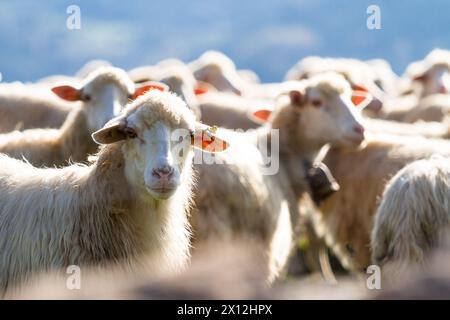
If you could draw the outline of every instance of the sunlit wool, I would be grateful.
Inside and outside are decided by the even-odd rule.
[[[22,161],[0,156],[0,243],[0,289],[4,290],[26,280],[36,273],[61,269],[69,265],[88,266],[102,266],[119,262],[125,267],[133,265],[140,255],[151,255],[151,259],[146,260],[150,268],[179,271],[187,262],[189,255],[189,233],[186,213],[190,198],[193,175],[191,170],[192,152],[186,152],[178,165],[180,176],[178,186],[172,196],[165,200],[156,198],[148,191],[143,176],[142,162],[148,163],[154,155],[142,154],[139,150],[146,150],[152,141],[143,144],[136,138],[118,141],[102,147],[94,162],[88,166],[74,165],[60,169],[37,169]],[[182,100],[170,93],[152,91],[133,102],[124,110],[122,118],[136,125],[137,134],[142,135],[141,128],[150,128],[156,120],[170,127],[178,127],[194,131],[195,117]],[[108,123],[102,131],[109,130]]]

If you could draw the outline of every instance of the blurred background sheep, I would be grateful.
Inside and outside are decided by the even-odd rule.
[[[440,269],[448,267],[448,230],[450,194],[450,36],[441,30],[448,30],[448,4],[437,0],[406,5],[391,1],[380,1],[381,29],[370,29],[367,24],[369,0],[346,5],[330,0],[287,0],[253,3],[169,1],[151,4],[144,1],[112,5],[107,1],[80,1],[75,7],[68,1],[38,3],[26,0],[20,3],[0,0],[0,249],[0,296],[5,298],[126,299],[346,299],[447,297],[448,275]],[[82,290],[67,290],[65,270],[70,265],[81,265],[84,274]],[[370,277],[381,277],[381,290],[371,290]],[[79,9],[80,26],[72,27],[69,20]],[[278,167],[274,175],[265,174],[275,159]],[[441,294],[436,289],[436,282],[446,288]],[[370,273],[379,266],[381,275]],[[410,18],[420,13],[421,21]],[[269,152],[258,142],[265,141]]]

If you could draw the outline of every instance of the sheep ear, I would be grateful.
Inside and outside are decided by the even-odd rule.
[[[92,134],[92,139],[98,144],[109,144],[124,140],[128,137],[124,130],[126,126],[124,123],[123,119],[114,119],[105,124],[103,128],[97,131]]]
[[[427,74],[425,71],[425,73],[418,75],[413,78],[414,81],[425,81],[427,78]]]
[[[196,128],[191,138],[191,143],[193,147],[201,150],[208,153],[217,153],[225,151],[230,146],[228,142],[223,139],[219,138],[216,134],[217,127],[210,127],[203,124],[197,123]]]
[[[66,100],[67,101],[77,101],[82,100],[82,93],[80,89],[77,89],[69,85],[63,85],[61,86],[57,86],[52,88],[51,90],[62,99]]]
[[[298,106],[302,106],[304,103],[304,95],[301,91],[297,90],[291,90],[289,93],[289,97],[292,105]]]
[[[201,86],[197,86],[196,88],[195,86],[194,93],[196,95],[200,95],[204,94],[208,92],[208,88]]]
[[[139,87],[136,87],[135,92],[132,97],[133,100],[144,94],[148,91],[153,90],[165,91],[169,91],[169,87],[166,84],[158,82],[150,81],[152,82],[147,82],[143,85]]]
[[[248,113],[248,117],[253,121],[258,124],[262,124],[267,123],[273,111],[267,108],[260,108],[256,110],[254,110]]]
[[[423,81],[425,80],[427,76],[427,72],[429,67],[428,64],[423,61],[418,61],[410,64],[406,72],[411,80]]]
[[[197,81],[197,83],[194,89],[195,96],[196,95],[200,95],[213,91],[217,91],[211,84],[201,81]]]

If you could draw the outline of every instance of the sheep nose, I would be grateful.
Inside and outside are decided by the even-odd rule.
[[[357,133],[357,134],[364,135],[364,132],[365,130],[363,126],[359,124],[357,124],[353,126],[353,131]]]
[[[173,167],[172,167],[168,165],[165,165],[160,167],[152,169],[152,174],[153,176],[158,178],[159,179],[167,179],[171,177],[173,175],[174,171]]]

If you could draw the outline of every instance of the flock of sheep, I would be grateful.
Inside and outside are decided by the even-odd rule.
[[[99,60],[88,63],[74,76],[53,75],[32,83],[0,83],[0,297],[72,297],[64,289],[67,266],[79,266],[86,275],[81,284],[87,297],[266,297],[259,288],[278,287],[286,282],[300,239],[308,235],[311,245],[304,254],[318,260],[326,279],[333,277],[326,255],[328,249],[350,273],[364,275],[367,267],[374,264],[381,267],[383,279],[392,279],[416,267],[424,271],[431,262],[430,252],[446,245],[450,214],[450,120],[450,51],[435,49],[422,60],[410,64],[402,78],[397,76],[385,60],[360,61],[355,59],[306,57],[293,66],[281,83],[260,83],[258,76],[250,70],[238,70],[230,59],[220,52],[208,51],[188,64],[172,59],[126,71]],[[278,161],[275,172],[268,174],[266,168]],[[278,297],[297,297],[280,290]],[[232,291],[231,295],[217,293],[215,289]],[[199,292],[189,287],[208,286]]]

